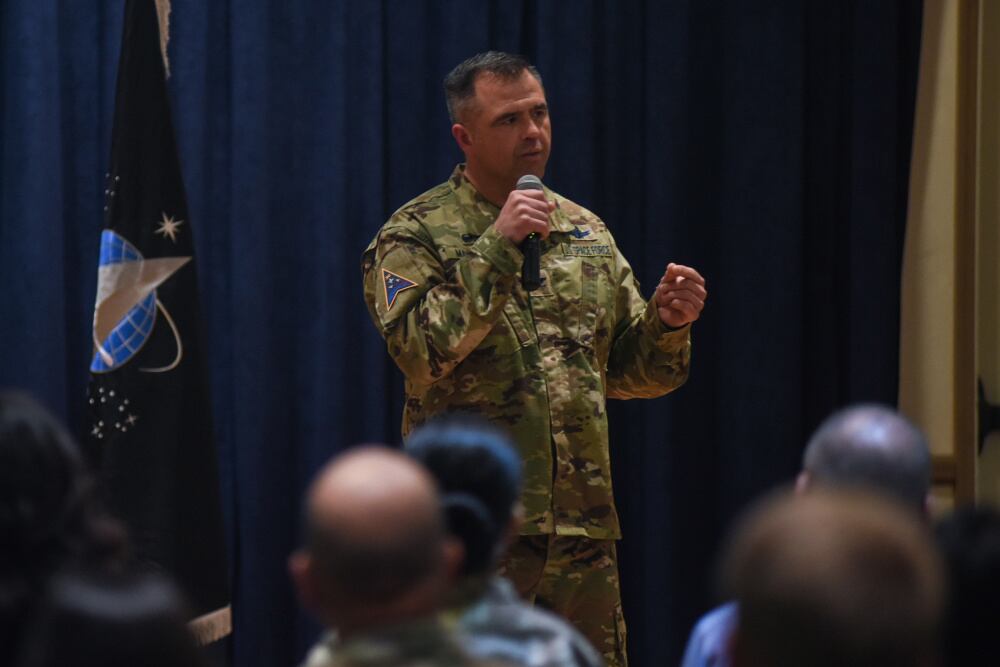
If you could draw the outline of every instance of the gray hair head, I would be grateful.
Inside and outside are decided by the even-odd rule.
[[[814,483],[861,487],[888,495],[919,511],[923,511],[931,480],[931,457],[927,440],[920,429],[896,411],[881,405],[865,404],[846,408],[833,414],[822,423],[811,438],[804,453],[803,467]]]

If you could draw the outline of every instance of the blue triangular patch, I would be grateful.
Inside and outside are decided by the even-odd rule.
[[[391,309],[398,294],[407,289],[417,286],[417,283],[383,268],[382,273],[384,285],[387,310]]]

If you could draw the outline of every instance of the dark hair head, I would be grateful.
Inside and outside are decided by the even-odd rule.
[[[449,416],[432,421],[413,432],[404,444],[407,453],[424,465],[435,479],[442,494],[449,530],[463,541],[466,552],[465,573],[481,573],[492,567],[503,535],[511,519],[520,493],[522,478],[522,462],[510,438],[483,420],[465,416]]]
[[[840,667],[909,667],[923,663],[934,654],[943,596],[942,568],[923,523],[901,505],[876,493],[829,488],[799,496],[785,493],[767,500],[740,522],[726,550],[720,577],[726,593],[739,602],[738,623],[732,646],[733,664],[766,665],[773,667]]]
[[[475,82],[480,74],[488,74],[506,80],[518,79],[526,69],[542,85],[542,80],[538,70],[523,56],[497,51],[489,51],[472,56],[455,67],[444,79],[444,87],[449,117],[453,123],[458,123],[475,95]]]
[[[936,528],[937,543],[944,560],[949,580],[949,600],[944,629],[944,665],[949,666],[970,665],[977,664],[985,656],[995,652],[997,621],[1000,617],[1000,512],[990,507],[971,507],[958,510],[943,520]]]
[[[79,510],[86,491],[86,479],[83,461],[77,446],[53,416],[25,394],[3,391],[0,395],[0,572],[20,567],[58,541]]]
[[[24,619],[30,606],[51,575],[63,566],[77,563],[102,564],[116,560],[124,551],[124,532],[102,513],[93,497],[91,484],[78,447],[55,418],[39,404],[21,392],[1,391],[0,396],[0,655],[9,647],[9,632]]]
[[[193,637],[186,626],[184,609],[177,592],[167,581],[153,576],[129,577],[72,573],[54,578],[25,639],[16,667],[54,667],[68,665],[79,667],[103,667],[107,665],[143,665],[149,667],[197,667],[203,664]]]
[[[919,428],[895,411],[887,407],[869,404],[850,407],[837,412],[823,422],[809,441],[804,454],[803,468],[819,483],[858,487],[891,496],[918,511],[923,511],[931,480],[931,458],[927,440]]]

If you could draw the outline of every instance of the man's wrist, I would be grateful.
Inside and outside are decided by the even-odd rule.
[[[517,245],[502,235],[492,224],[471,247],[474,251],[488,260],[502,273],[509,275],[516,274],[520,269],[523,262],[523,255]]]
[[[689,330],[691,323],[686,323],[679,327],[672,327],[663,320],[659,313],[659,309],[654,296],[647,304],[646,310],[643,316],[643,325],[648,334],[658,341],[664,338],[671,339],[675,338],[679,333],[685,333]],[[667,340],[662,342],[667,345]]]

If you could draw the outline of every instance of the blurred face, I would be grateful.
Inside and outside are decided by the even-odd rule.
[[[480,74],[475,83],[475,99],[452,129],[454,135],[466,157],[468,174],[473,183],[485,190],[511,190],[521,176],[529,173],[542,178],[549,155],[551,138],[550,120],[544,92],[540,84],[530,72],[525,69],[517,79],[505,80],[489,74]]]

